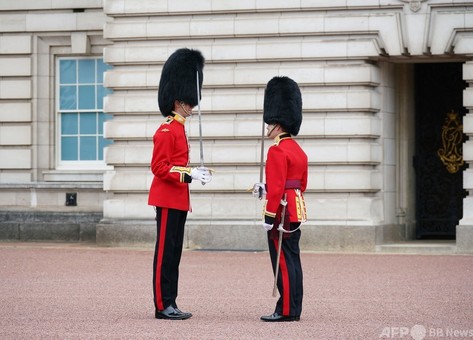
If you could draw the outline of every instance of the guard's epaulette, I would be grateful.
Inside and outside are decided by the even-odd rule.
[[[172,116],[167,116],[166,121],[165,120],[164,124],[170,124],[174,119],[174,117]]]

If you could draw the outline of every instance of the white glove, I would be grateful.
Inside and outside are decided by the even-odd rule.
[[[256,198],[262,199],[262,197],[266,194],[265,185],[264,183],[258,183],[254,184],[252,192],[253,196]]]
[[[273,225],[269,224],[263,222],[263,227],[266,231],[270,231],[273,227]]]
[[[195,167],[197,168],[192,168],[191,172],[191,176],[193,180],[198,180],[205,184],[205,183],[209,183],[212,179],[212,175],[209,169],[204,167]]]

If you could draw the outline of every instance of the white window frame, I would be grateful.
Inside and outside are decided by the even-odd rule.
[[[105,147],[103,151],[104,160],[88,161],[65,161],[61,160],[61,151],[62,146],[61,139],[61,116],[64,110],[60,110],[60,60],[75,60],[77,61],[87,59],[103,59],[103,56],[95,55],[97,56],[56,56],[55,61],[56,76],[55,83],[55,111],[56,123],[55,136],[56,154],[55,152],[56,166],[56,170],[92,170],[101,171],[113,169],[113,167],[106,164],[105,159]],[[102,110],[96,109],[90,110],[78,110],[72,111],[77,113],[84,112],[104,112],[103,107]]]

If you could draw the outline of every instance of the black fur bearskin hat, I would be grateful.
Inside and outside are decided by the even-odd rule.
[[[167,117],[171,114],[174,107],[174,101],[178,100],[193,106],[198,105],[197,90],[197,71],[199,75],[199,90],[200,100],[203,78],[203,69],[205,60],[200,51],[186,48],[182,48],[175,51],[164,64],[160,80],[158,92],[158,102],[159,108],[163,116]]]
[[[296,136],[299,132],[302,121],[302,99],[300,90],[298,84],[290,78],[285,76],[276,76],[267,83],[264,96],[264,108],[263,119],[266,124],[280,124],[284,130],[294,136]]]

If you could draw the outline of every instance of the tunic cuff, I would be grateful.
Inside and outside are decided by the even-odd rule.
[[[173,166],[170,171],[171,172],[175,172],[179,173],[179,181],[182,183],[191,183],[192,181],[191,173],[191,169],[190,167],[174,166]]]
[[[275,217],[270,217],[272,216],[265,215],[264,218],[264,222],[268,224],[273,225],[275,221]]]

